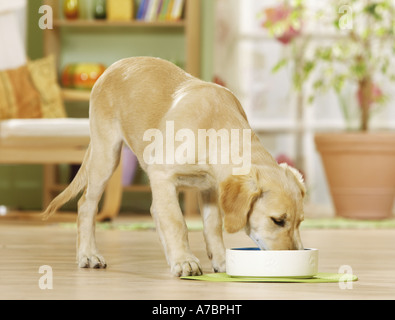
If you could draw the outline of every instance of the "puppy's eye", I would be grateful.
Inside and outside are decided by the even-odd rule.
[[[285,225],[285,221],[286,223],[285,219],[278,219],[277,217],[277,219],[273,217],[271,217],[271,219],[275,225],[279,226],[280,227],[284,227]]]

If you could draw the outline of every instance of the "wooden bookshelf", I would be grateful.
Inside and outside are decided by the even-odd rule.
[[[73,89],[62,89],[62,96],[65,101],[76,102],[80,102],[89,101],[90,97],[90,91]]]
[[[101,28],[119,28],[140,29],[147,28],[153,32],[163,32],[176,30],[182,32],[185,38],[186,47],[185,50],[185,70],[196,77],[200,77],[201,61],[200,47],[201,42],[200,38],[201,0],[186,0],[185,5],[183,18],[178,21],[155,21],[149,22],[137,20],[123,21],[93,20],[86,20],[82,19],[74,20],[67,20],[62,18],[60,13],[62,1],[56,0],[44,0],[45,4],[49,5],[53,8],[54,22],[53,24],[54,30],[44,30],[44,55],[54,54],[58,57],[62,54],[61,41],[62,34],[60,31],[64,28],[96,29],[100,32]],[[81,94],[74,94],[67,90],[64,94],[65,100],[76,101],[80,101]]]
[[[90,27],[94,28],[95,27],[132,27],[155,28],[184,28],[186,24],[185,20],[175,21],[157,21],[149,22],[136,20],[126,21],[118,21],[96,20],[69,20],[59,19],[54,21],[54,27],[84,27],[82,28]]]

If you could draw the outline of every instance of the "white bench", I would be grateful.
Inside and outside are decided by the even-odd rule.
[[[62,191],[65,186],[59,186],[56,180],[56,164],[81,164],[90,140],[89,123],[89,119],[79,119],[65,118],[63,119],[17,119],[0,121],[0,164],[40,164],[44,165],[43,209],[47,206],[56,194]],[[119,166],[110,181],[105,191],[102,209],[98,214],[97,219],[101,221],[108,219],[112,219],[117,216],[119,211],[122,197],[121,170],[121,166]]]

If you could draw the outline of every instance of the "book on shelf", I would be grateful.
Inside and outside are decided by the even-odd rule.
[[[138,6],[137,15],[136,19],[142,21],[150,22],[157,21],[177,21],[181,20],[185,4],[185,0],[141,0]]]
[[[133,19],[134,13],[134,5],[133,0],[107,0],[106,5],[107,16],[107,20],[112,21],[129,21]]]

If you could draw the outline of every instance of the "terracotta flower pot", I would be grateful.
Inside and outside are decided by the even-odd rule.
[[[317,134],[315,140],[317,148],[321,155],[333,202],[338,216],[357,219],[383,219],[391,217],[395,196],[395,133],[364,133],[339,133]]]

